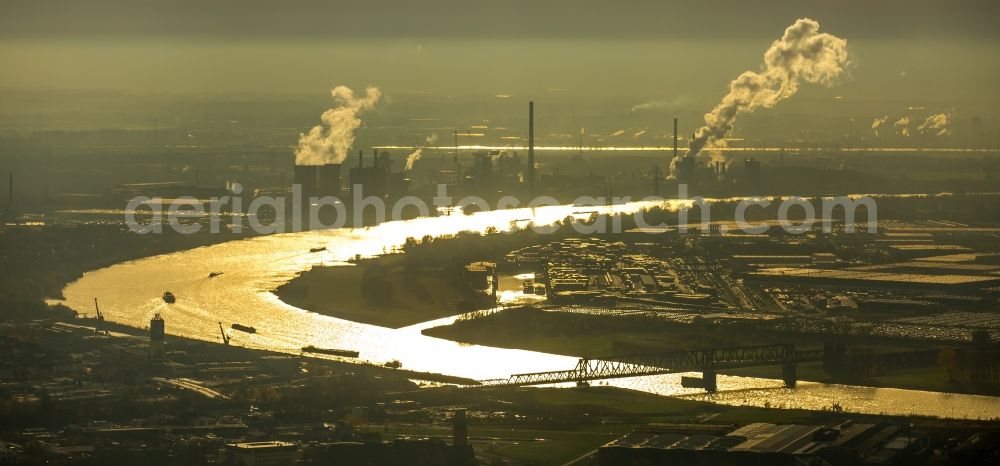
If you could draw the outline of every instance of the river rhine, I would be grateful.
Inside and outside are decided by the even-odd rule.
[[[449,322],[448,317],[395,330],[321,315],[283,303],[271,291],[313,266],[342,264],[354,255],[373,256],[401,246],[407,237],[440,236],[467,230],[484,231],[490,227],[503,231],[530,218],[536,225],[549,224],[582,210],[630,212],[650,205],[637,202],[608,207],[584,208],[566,205],[529,209],[515,209],[391,222],[364,229],[344,229],[268,235],[135,260],[90,272],[64,289],[65,305],[80,312],[91,312],[96,297],[109,321],[144,329],[155,312],[164,317],[168,334],[221,343],[217,322],[253,325],[258,333],[231,332],[234,345],[298,354],[305,345],[359,350],[361,359],[377,363],[399,360],[403,368],[476,379],[500,378],[519,373],[572,369],[577,359],[536,352],[463,344],[421,335],[421,329]],[[607,384],[664,395],[679,396],[723,404],[824,410],[836,405],[849,412],[979,419],[1000,418],[1000,398],[906,390],[802,382],[794,389],[784,388],[778,380],[719,376],[719,392],[711,395],[680,387],[680,374],[609,380]],[[176,304],[166,305],[160,296],[168,289],[177,296]],[[309,252],[313,248],[325,248],[322,252]],[[209,278],[212,271],[224,274]]]

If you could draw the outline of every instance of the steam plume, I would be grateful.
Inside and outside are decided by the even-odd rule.
[[[905,137],[910,136],[909,124],[910,124],[910,116],[903,116],[893,124],[894,127],[897,133]]]
[[[422,156],[422,148],[418,148],[407,156],[406,161],[405,167],[405,171],[409,171],[412,170],[413,165],[415,161],[419,160]]]
[[[950,135],[950,130],[948,127],[950,120],[949,114],[945,113],[939,113],[927,117],[923,123],[917,128],[921,134],[932,134],[938,136],[943,136]]]
[[[343,163],[354,141],[354,133],[361,123],[358,115],[361,111],[372,109],[381,97],[381,93],[376,86],[368,86],[364,96],[355,96],[354,92],[346,86],[341,85],[332,89],[331,94],[337,105],[325,111],[321,116],[322,124],[315,126],[307,133],[300,134],[299,143],[296,152],[296,165],[320,165],[334,163]]]
[[[664,110],[676,109],[693,104],[694,100],[692,97],[685,95],[675,97],[650,101],[634,105],[631,108],[632,111],[653,110],[665,109]]]
[[[413,164],[422,157],[422,152],[423,148],[419,147],[413,152],[407,156],[406,160],[405,171],[409,171],[412,170]],[[438,137],[436,133],[431,133],[425,140],[425,145],[432,145],[437,141]]]
[[[715,108],[704,117],[706,124],[697,130],[684,157],[694,157],[703,149],[725,147],[724,136],[733,129],[737,115],[752,112],[759,108],[771,108],[781,101],[793,96],[797,91],[801,81],[833,86],[844,73],[848,60],[846,40],[826,33],[820,33],[818,22],[804,17],[788,27],[781,38],[773,42],[764,55],[761,71],[746,71],[730,83],[729,92]]]
[[[880,127],[888,121],[889,117],[890,116],[886,115],[881,117],[876,117],[873,121],[871,127],[874,131],[876,136],[878,136]]]

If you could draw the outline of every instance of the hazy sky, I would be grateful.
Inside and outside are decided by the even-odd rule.
[[[150,1],[146,0],[4,0],[0,34],[7,37],[51,38],[57,36],[75,39],[87,36],[126,37],[271,38],[353,39],[396,38],[508,39],[512,37],[589,39],[642,38],[757,38],[761,32],[780,28],[801,16],[811,16],[845,35],[868,38],[958,36],[969,38],[996,38],[997,2],[990,0],[762,0],[752,1],[726,0],[639,1],[575,0],[496,0],[489,2],[462,0],[339,0],[335,1],[211,0]]]
[[[838,89],[809,91],[817,97],[843,95],[853,99],[914,101],[978,107],[974,111],[994,111],[1000,97],[999,29],[996,25],[1000,3],[994,0],[740,1],[520,1],[429,0],[299,1],[244,0],[240,1],[46,0],[0,0],[0,89],[112,89],[178,92],[210,91],[321,92],[335,84],[378,84],[390,95],[410,92],[536,95],[554,89],[601,98],[624,95],[635,100],[656,99],[713,102],[733,77],[760,64],[762,52],[798,17],[817,19],[823,30],[847,39],[854,64],[851,80]]]

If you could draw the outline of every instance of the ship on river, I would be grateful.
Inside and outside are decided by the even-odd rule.
[[[358,351],[332,348],[321,348],[311,345],[301,348],[302,353],[303,352],[321,354],[353,358],[357,358],[360,354]]]
[[[230,327],[234,330],[240,331],[253,334],[254,333],[256,333],[256,329],[254,327],[250,326],[246,326],[241,324],[236,323],[233,323]]]

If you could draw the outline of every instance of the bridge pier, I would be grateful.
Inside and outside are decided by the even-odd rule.
[[[713,393],[717,392],[717,373],[713,370],[707,370],[703,372],[703,376],[702,380],[704,389],[709,393]]]
[[[834,341],[824,341],[823,358],[823,367],[826,372],[832,375],[840,374],[843,369],[846,352],[846,346],[842,343]]]
[[[793,362],[786,362],[782,364],[782,378],[786,387],[790,388],[794,388],[797,383],[797,365]]]

